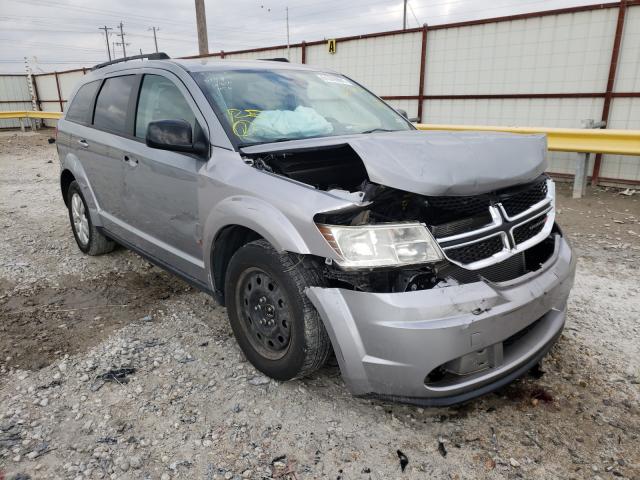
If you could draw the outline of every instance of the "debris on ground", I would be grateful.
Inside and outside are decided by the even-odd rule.
[[[90,388],[93,392],[97,391],[108,382],[113,382],[121,385],[125,384],[129,382],[128,376],[135,373],[136,369],[132,367],[121,367],[119,368],[113,368],[101,374],[96,376],[93,383]]]
[[[438,451],[442,457],[446,457],[447,455],[447,451],[445,447],[444,442],[440,439],[438,439]]]
[[[399,459],[401,470],[403,473],[409,462],[408,458],[402,451],[398,450],[397,451],[397,455]]]

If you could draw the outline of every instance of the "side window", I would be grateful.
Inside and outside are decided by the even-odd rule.
[[[126,127],[127,113],[132,90],[136,87],[138,80],[136,76],[132,75],[113,77],[106,80],[98,96],[96,103],[94,118],[94,126],[116,132],[126,133]]]
[[[81,87],[80,88],[74,97],[67,111],[65,118],[70,121],[81,123],[90,123],[91,119],[92,103],[96,92],[99,87],[101,82],[98,80],[86,84]]]
[[[194,129],[196,123],[194,114],[186,100],[180,91],[172,81],[162,76],[149,74],[144,76],[139,98],[136,119],[135,136],[142,139],[145,138],[148,125],[151,122],[161,120],[174,120],[181,119],[187,121]]]

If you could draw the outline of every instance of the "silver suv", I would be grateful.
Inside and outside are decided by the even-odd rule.
[[[544,173],[546,165],[546,137],[537,135],[419,132],[406,117],[354,81],[335,72],[277,61],[171,60],[162,54],[97,67],[78,84],[64,118],[59,121],[57,143],[61,166],[61,187],[78,247],[89,255],[105,254],[119,243],[208,293],[225,306],[237,341],[250,363],[269,376],[283,381],[313,373],[334,351],[347,387],[353,393],[424,405],[446,405],[461,402],[503,386],[535,366],[560,335],[565,319],[567,299],[574,278],[575,260],[555,220],[554,184]]]

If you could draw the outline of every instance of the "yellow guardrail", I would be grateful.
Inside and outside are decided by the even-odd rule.
[[[457,125],[433,124],[416,124],[417,128],[425,130],[472,131],[492,131],[525,134],[547,134],[548,149],[554,151],[586,153],[596,153],[630,155],[640,155],[640,130],[590,129],[553,128],[537,127],[515,127],[493,126]]]
[[[34,111],[0,111],[0,119],[28,118],[45,119],[58,119],[62,117],[62,112]]]
[[[491,131],[524,134],[547,134],[548,149],[553,151],[631,155],[640,155],[640,130],[592,129],[583,129],[532,127],[482,126],[472,125],[423,124],[417,124],[417,129],[426,130],[468,131]],[[0,113],[0,119],[23,118],[52,119],[58,119],[62,117],[62,112],[30,111],[9,111]]]

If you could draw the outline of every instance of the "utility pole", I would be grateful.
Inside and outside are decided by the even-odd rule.
[[[121,37],[121,43],[123,51],[123,57],[126,58],[126,48],[125,39],[124,41],[125,34],[123,31],[123,22],[121,21],[119,25],[120,34],[116,34]]]
[[[407,26],[407,6],[408,0],[404,0],[403,17],[403,30],[406,30]]]
[[[148,29],[153,31],[154,42],[155,46],[155,52],[158,53],[158,46],[156,32],[160,30],[160,28],[158,27],[153,26]]]
[[[104,30],[105,34],[105,38],[107,49],[109,62],[110,61],[112,60],[109,42],[109,35],[108,31],[113,29],[109,27],[107,27],[106,25],[102,27],[98,27],[99,30]]]
[[[287,44],[287,58],[290,62],[290,45],[289,24],[289,13],[288,6],[286,6],[286,24]]]
[[[208,46],[208,41],[205,9],[204,0],[195,0],[196,18],[198,39],[199,53],[201,55],[206,55],[209,53]]]

